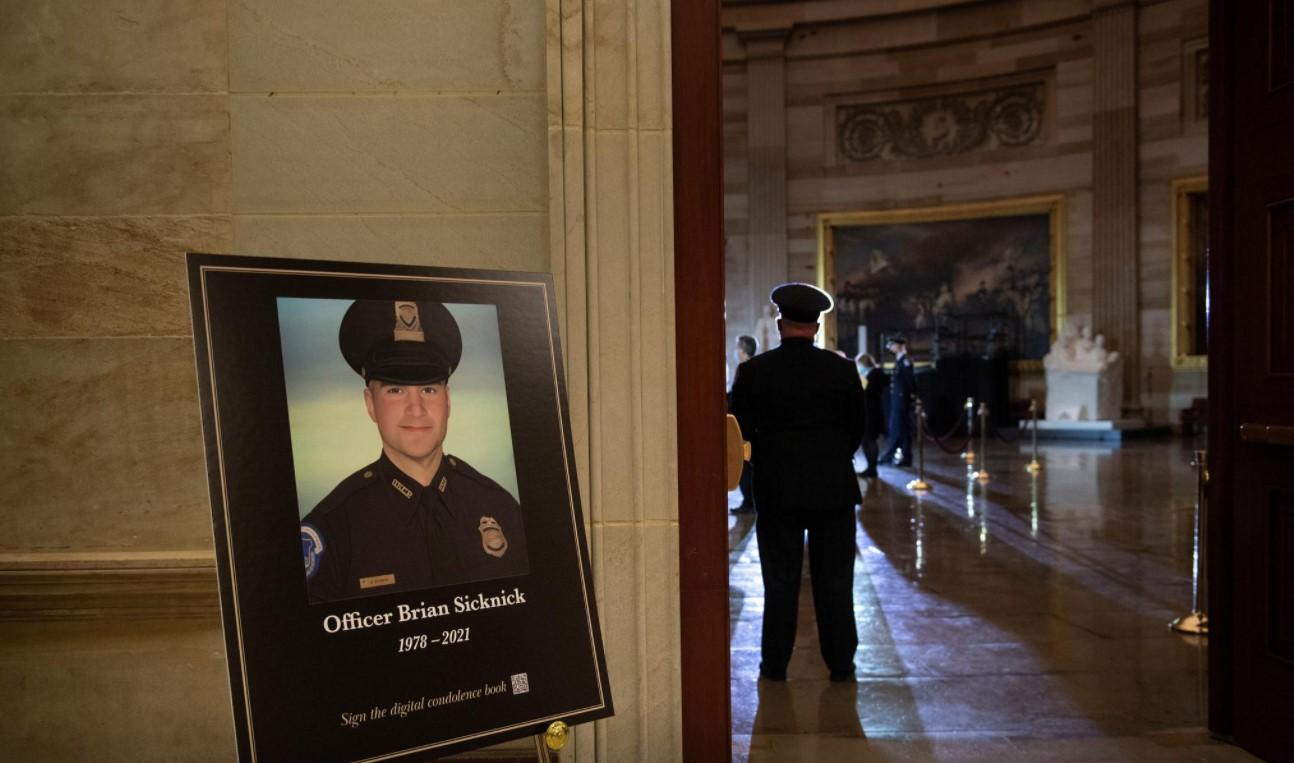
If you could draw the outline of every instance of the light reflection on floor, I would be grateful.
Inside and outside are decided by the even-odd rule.
[[[976,480],[958,456],[926,451],[931,493],[917,498],[904,487],[913,473],[882,466],[881,480],[867,484],[856,530],[855,605],[860,637],[856,684],[831,684],[818,652],[806,563],[796,647],[785,684],[757,680],[763,596],[752,517],[729,515],[734,760],[860,760],[1255,761],[1235,747],[1211,741],[1204,731],[1206,650],[1198,640],[1172,634],[1165,624],[1189,610],[1194,481],[1188,443],[1174,438],[1124,444],[1051,445],[1041,448],[1042,473],[1032,477],[1025,469],[1030,454],[1020,447],[990,444],[987,483]]]

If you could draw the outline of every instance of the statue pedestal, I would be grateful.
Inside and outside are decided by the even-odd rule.
[[[1120,419],[1122,394],[1122,375],[1119,363],[1098,371],[1047,369],[1046,374],[1047,397],[1045,409],[1047,422],[1110,421]]]
[[[1060,421],[1040,420],[1036,426],[1039,441],[1053,440],[1074,441],[1103,441],[1116,444],[1133,437],[1164,434],[1171,432],[1171,428],[1167,426],[1148,426],[1144,420],[1137,418],[1090,421]],[[1030,422],[1022,420],[1019,424],[1020,437],[1027,439],[1030,435]],[[1028,453],[1027,446],[1021,445],[1020,453]]]

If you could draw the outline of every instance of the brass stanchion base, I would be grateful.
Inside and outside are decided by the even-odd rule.
[[[1169,625],[1170,629],[1176,632],[1194,635],[1208,636],[1208,618],[1206,614],[1199,612],[1195,612],[1175,619]]]
[[[990,478],[990,474],[985,470],[981,470],[975,473],[975,478],[982,482],[987,482]]]
[[[926,482],[918,478],[910,481],[905,485],[909,490],[918,491],[929,491],[933,488]]]
[[[1027,472],[1034,473],[1040,472],[1042,469],[1042,465],[1034,459],[1033,461],[1026,465],[1025,469]]]

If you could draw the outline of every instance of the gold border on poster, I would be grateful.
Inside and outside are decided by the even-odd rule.
[[[1193,321],[1194,312],[1187,304],[1193,280],[1190,231],[1191,221],[1188,194],[1208,190],[1208,179],[1204,176],[1175,179],[1171,185],[1172,211],[1172,254],[1170,288],[1171,304],[1171,329],[1170,333],[1171,361],[1173,369],[1192,370],[1207,370],[1207,356],[1190,354],[1182,351],[1183,329]]]
[[[834,237],[830,234],[834,227],[930,222],[1011,216],[1044,213],[1049,216],[1050,258],[1049,294],[1052,306],[1050,337],[1054,340],[1066,317],[1065,195],[1053,194],[979,202],[928,207],[866,211],[818,213],[817,218],[818,252],[817,267],[817,285],[834,297],[836,291]],[[834,346],[837,336],[836,313],[829,313],[823,323],[824,346]],[[1041,370],[1041,360],[1022,360],[1012,362],[1012,369],[1023,371]]]
[[[228,557],[227,570],[231,584],[232,614],[221,609],[222,623],[229,614],[233,615],[243,687],[243,699],[252,762],[257,760],[249,675],[246,668],[246,658],[236,566],[237,551],[233,542],[227,484],[225,449],[221,434],[219,392],[215,370],[217,364],[212,336],[206,275],[210,272],[233,272],[272,276],[303,276],[397,281],[483,284],[491,286],[539,288],[543,296],[545,319],[548,330],[549,369],[557,403],[556,422],[565,469],[567,502],[576,549],[580,548],[579,535],[583,527],[574,514],[576,495],[573,466],[567,458],[568,446],[564,422],[570,411],[562,397],[548,288],[543,280],[519,280],[323,270],[295,267],[285,260],[281,268],[272,265],[204,264],[199,266],[203,318],[205,326],[213,426],[221,492],[221,509],[224,519]],[[582,558],[579,565],[580,586],[593,663],[597,678],[598,704],[564,710],[556,714],[527,720],[501,727],[365,758],[356,763],[370,763],[554,721],[577,714],[597,710],[606,707],[601,666],[597,659],[597,641],[587,593],[589,588]]]

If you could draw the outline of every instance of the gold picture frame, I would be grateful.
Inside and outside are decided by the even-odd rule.
[[[817,218],[817,285],[830,294],[837,294],[833,227],[935,222],[1039,214],[1048,214],[1050,263],[1049,294],[1051,307],[1050,318],[1050,336],[1053,342],[1066,318],[1065,195],[1053,194],[942,206],[866,211],[818,213]],[[838,337],[835,311],[827,315],[823,325],[823,338],[827,347],[834,346]],[[1041,360],[1019,360],[1011,363],[1015,370],[1042,370]]]
[[[1170,342],[1172,368],[1186,370],[1207,370],[1207,355],[1194,352],[1196,332],[1204,331],[1206,327],[1197,325],[1197,302],[1205,296],[1197,293],[1197,269],[1203,267],[1194,228],[1198,223],[1192,212],[1192,195],[1208,192],[1208,178],[1201,176],[1174,180],[1171,185],[1172,211],[1171,322]]]

